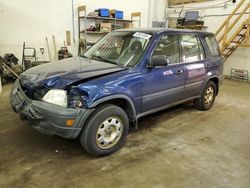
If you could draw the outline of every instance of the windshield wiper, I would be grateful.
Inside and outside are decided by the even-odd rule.
[[[89,59],[86,55],[81,55],[81,57]]]
[[[116,64],[116,63],[105,58],[97,55],[92,55],[91,59],[94,58],[96,60],[100,60],[108,63],[115,64]]]

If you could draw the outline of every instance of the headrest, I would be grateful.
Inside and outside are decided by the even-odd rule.
[[[130,50],[134,52],[138,52],[142,51],[142,45],[140,41],[135,41],[131,44],[130,49]]]

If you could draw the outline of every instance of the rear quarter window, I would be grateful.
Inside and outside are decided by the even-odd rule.
[[[220,55],[220,51],[216,40],[214,36],[207,36],[206,35],[205,40],[208,46],[210,53],[212,56],[216,56]]]

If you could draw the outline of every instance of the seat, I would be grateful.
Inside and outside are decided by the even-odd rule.
[[[134,66],[138,61],[141,56],[143,51],[142,44],[140,41],[134,41],[130,46],[129,50],[122,55],[119,61],[125,66],[129,65],[130,66]]]

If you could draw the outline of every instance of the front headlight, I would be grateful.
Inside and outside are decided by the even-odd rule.
[[[50,90],[46,93],[42,99],[43,101],[54,104],[64,107],[67,107],[67,91],[59,89],[52,89]]]

